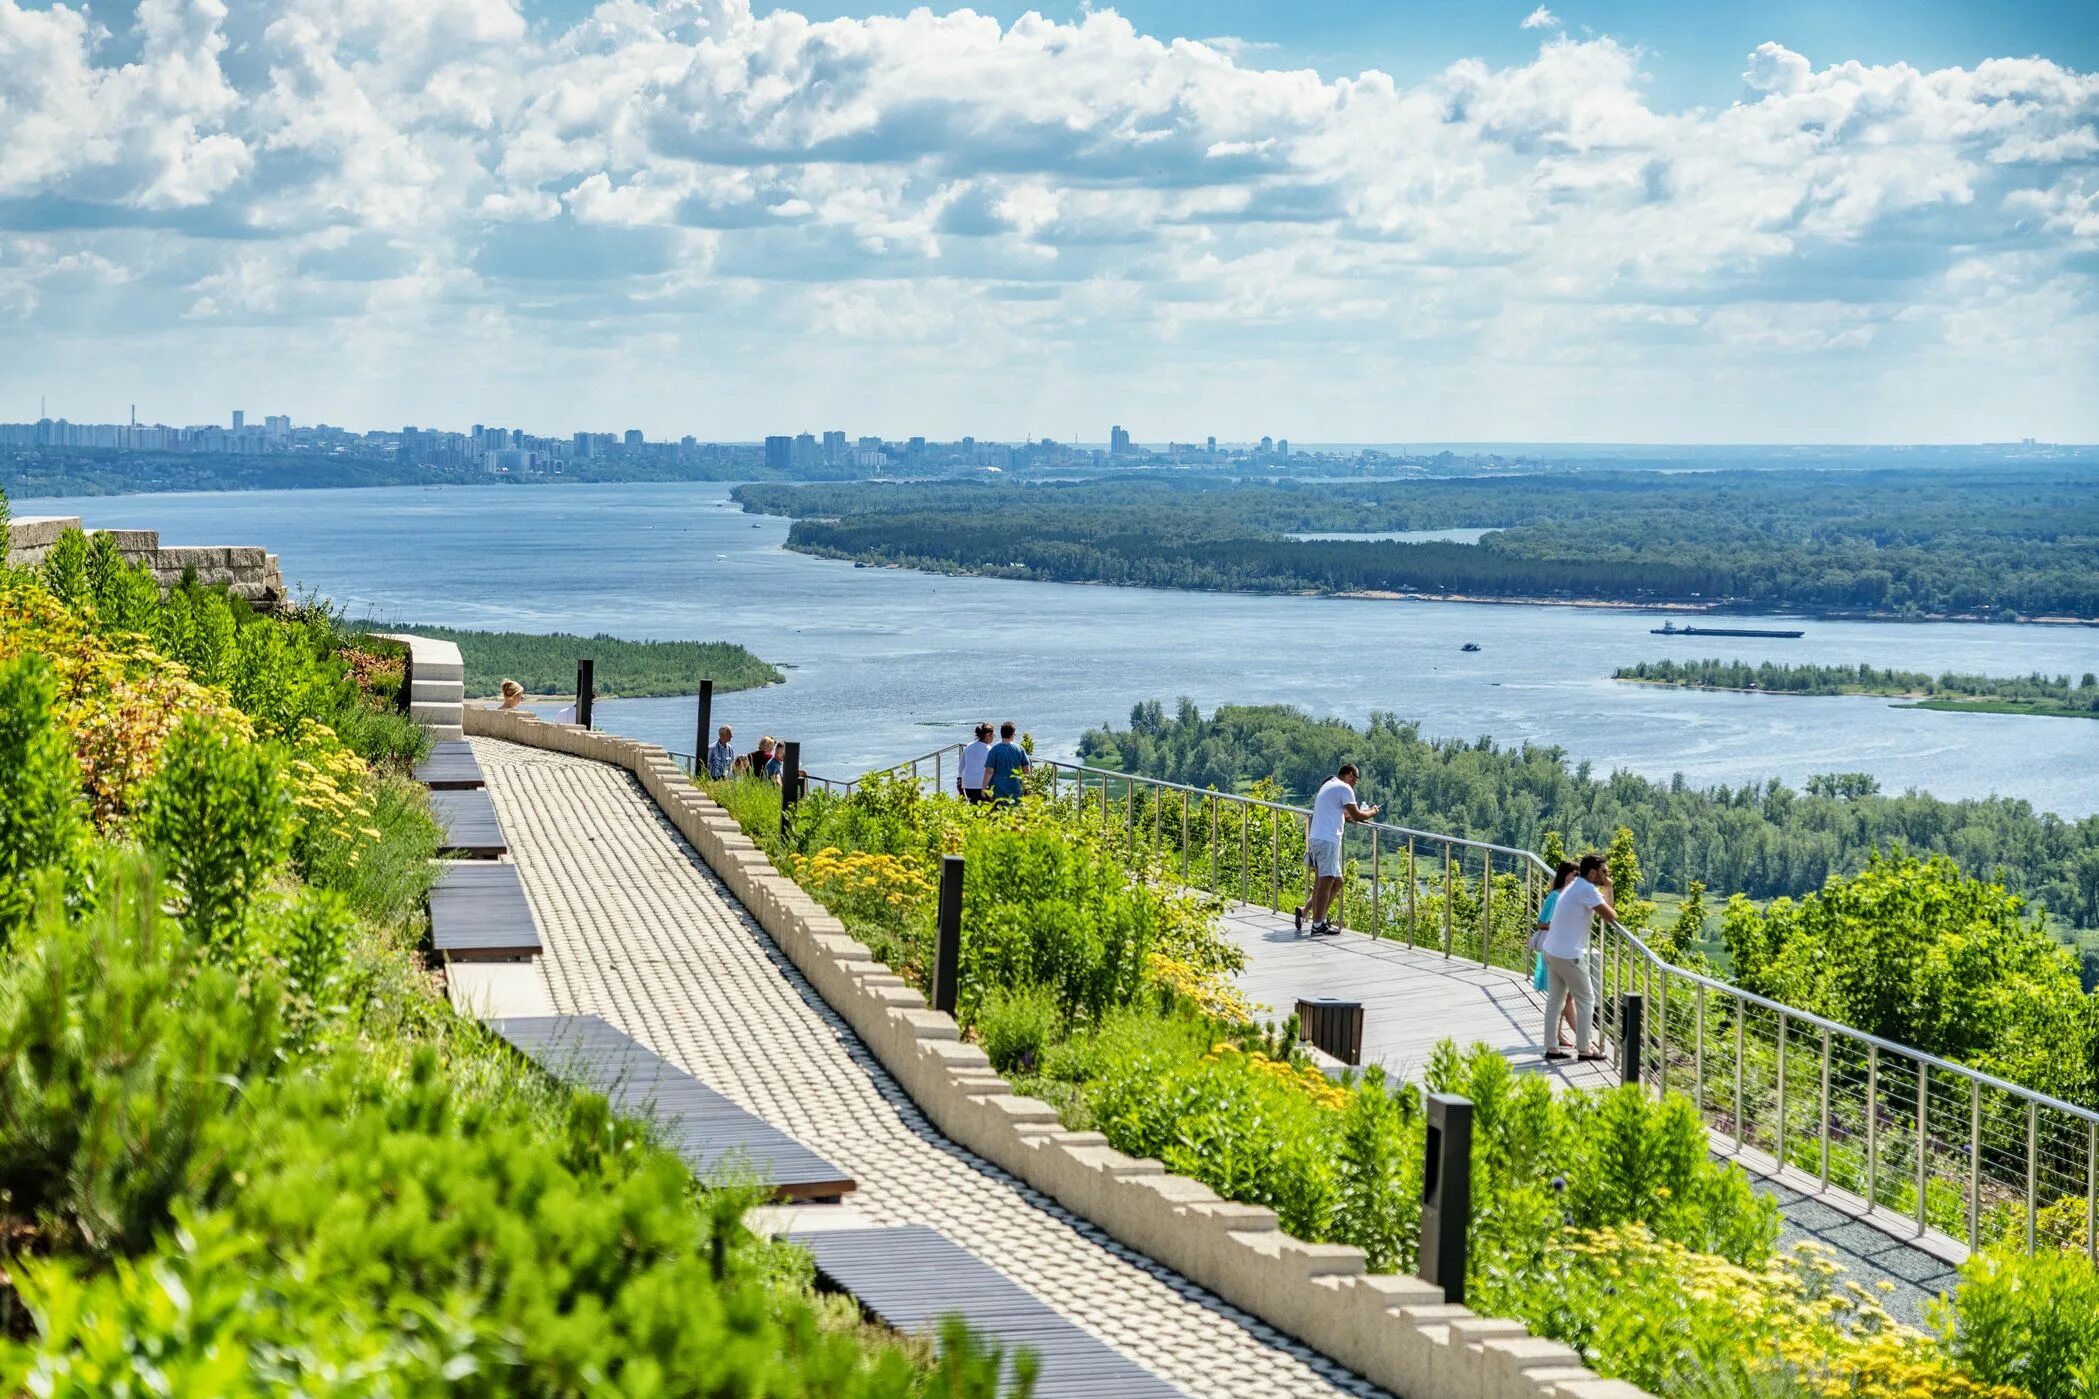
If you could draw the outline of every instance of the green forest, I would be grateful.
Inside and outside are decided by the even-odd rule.
[[[747,510],[795,516],[788,545],[815,554],[997,576],[1236,591],[1358,593],[1663,603],[1918,618],[2099,617],[2099,482],[2067,468],[1993,470],[1616,472],[1333,483],[1145,477],[1034,484],[977,482],[748,485],[736,493]],[[1296,540],[1294,533],[1378,531],[1488,528],[1480,543]]]
[[[599,698],[640,697],[695,693],[699,678],[713,678],[718,691],[742,690],[785,681],[784,672],[738,645],[719,642],[626,640],[601,633],[587,638],[569,633],[537,634],[389,624],[377,629],[408,632],[454,642],[460,647],[467,673],[469,698],[494,696],[501,678],[515,678],[530,694],[567,695],[575,691],[578,658],[593,659],[595,693]]]
[[[1601,776],[1556,747],[1426,738],[1415,724],[1388,713],[1374,714],[1366,729],[1314,718],[1291,706],[1221,707],[1207,717],[1185,700],[1174,713],[1151,700],[1134,707],[1128,728],[1089,730],[1080,749],[1087,762],[1204,787],[1235,791],[1266,777],[1302,800],[1345,760],[1361,766],[1368,799],[1381,804],[1386,822],[1535,850],[1543,847],[1547,830],[1559,831],[1569,848],[1605,844],[1619,826],[1632,830],[1651,887],[1682,891],[1694,880],[1721,894],[1743,893],[1757,899],[1810,893],[1832,876],[1859,871],[1876,848],[1947,854],[1972,875],[1995,877],[2067,926],[2099,929],[2099,816],[2071,822],[2010,798],[1948,801],[1917,793],[1886,795],[1864,774],[1837,774],[1811,779],[1801,791],[1775,781],[1736,788],[1655,782],[1621,770]]]
[[[1877,695],[1922,699],[1927,707],[2099,718],[2099,675],[2088,671],[2075,681],[2067,674],[2051,676],[2037,672],[2023,677],[2002,677],[1946,672],[1938,675],[1865,666],[1753,664],[1741,661],[1678,661],[1664,660],[1617,668],[1616,679],[1684,687],[1766,692],[1793,695]]]

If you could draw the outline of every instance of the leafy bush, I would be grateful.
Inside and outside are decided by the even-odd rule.
[[[185,929],[201,942],[240,950],[244,946],[247,917],[256,895],[289,857],[293,834],[293,798],[274,754],[221,726],[190,719],[177,728],[166,745],[160,772],[147,787],[138,828],[141,843],[154,854],[181,893]]]
[[[977,1041],[1000,1072],[1033,1071],[1058,1029],[1059,1016],[1055,996],[1045,987],[997,988],[985,994],[977,1004],[972,1027]]]
[[[1961,1269],[1961,1286],[1940,1313],[1945,1346],[1968,1374],[1985,1383],[2013,1386],[2039,1399],[2090,1399],[2099,1394],[2099,1274],[2087,1257],[2067,1252],[2044,1251],[2030,1257],[2006,1247],[1974,1255]]]
[[[36,916],[0,965],[0,1198],[0,1239],[8,1235],[9,1218],[35,1224],[57,1242],[98,1253],[140,1249],[167,1223],[170,1204],[226,1169],[224,1157],[201,1148],[207,1134],[220,1129],[244,1090],[271,1070],[281,1044],[280,990],[266,972],[244,983],[231,969],[202,962],[198,948],[161,912],[162,892],[152,873],[137,863],[105,858],[95,876],[100,896],[84,917],[69,920],[57,897],[57,876],[44,877]]]
[[[70,871],[87,833],[80,791],[79,772],[66,738],[55,723],[56,679],[48,662],[40,656],[28,655],[0,663],[0,952],[30,914],[34,872],[54,867]]]

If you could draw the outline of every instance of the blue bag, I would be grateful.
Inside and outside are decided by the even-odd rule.
[[[1548,973],[1544,956],[1541,952],[1536,958],[1533,979],[1534,988],[1541,992],[1548,990]]]

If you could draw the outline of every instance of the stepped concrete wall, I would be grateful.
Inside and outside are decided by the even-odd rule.
[[[463,736],[464,684],[463,659],[456,643],[409,634],[375,634],[401,644],[409,650],[406,678],[406,710],[412,721],[429,730],[434,740],[457,740]]]
[[[1167,1173],[1159,1161],[1127,1158],[1097,1133],[1066,1131],[1050,1104],[1014,1094],[980,1049],[962,1042],[953,1017],[936,1011],[796,884],[779,873],[724,809],[702,793],[662,747],[541,720],[528,712],[465,709],[465,732],[608,762],[626,768],[778,945],[943,1132],[1155,1260],[1406,1399],[1647,1399],[1637,1386],[1596,1376],[1569,1346],[1532,1336],[1521,1322],[1483,1317],[1442,1300],[1441,1290],[1413,1277],[1366,1273],[1363,1253],[1351,1246],[1304,1243],[1281,1233],[1273,1210],[1224,1200],[1200,1182]]]
[[[178,583],[193,568],[199,581],[207,586],[226,585],[231,592],[261,608],[281,607],[288,598],[277,556],[260,547],[224,546],[162,546],[155,530],[87,530],[89,534],[107,534],[114,538],[120,554],[128,563],[145,565],[165,587]],[[8,563],[22,567],[38,564],[67,529],[83,528],[80,517],[42,516],[8,520],[5,556]]]

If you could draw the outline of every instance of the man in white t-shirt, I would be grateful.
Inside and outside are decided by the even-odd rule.
[[[994,727],[987,721],[975,726],[974,740],[962,749],[957,778],[957,790],[971,804],[980,804],[989,800],[985,788],[987,784],[987,765],[991,747],[990,740]]]
[[[1565,1003],[1571,996],[1574,1002],[1578,1053],[1581,1060],[1602,1060],[1605,1054],[1591,1051],[1591,1033],[1597,997],[1587,972],[1586,962],[1592,918],[1597,915],[1615,921],[1615,910],[1609,899],[1613,883],[1603,857],[1592,853],[1581,858],[1576,877],[1561,890],[1540,948],[1547,967],[1547,995],[1544,1044],[1554,1045]],[[1548,1060],[1565,1060],[1572,1056],[1563,1050],[1548,1047],[1543,1056]]]
[[[1313,936],[1337,934],[1325,916],[1342,882],[1342,833],[1345,824],[1367,822],[1379,812],[1377,805],[1359,806],[1354,799],[1358,771],[1355,765],[1347,762],[1320,789],[1315,798],[1306,841],[1306,864],[1313,883],[1307,903],[1293,910],[1296,932],[1304,933],[1309,918]]]

